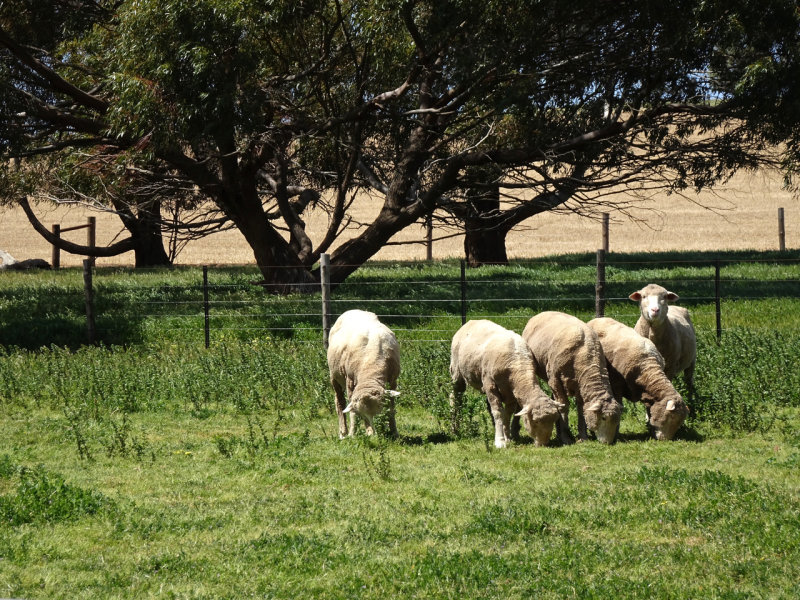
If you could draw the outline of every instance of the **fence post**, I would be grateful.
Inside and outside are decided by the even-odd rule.
[[[96,333],[94,298],[92,276],[92,266],[90,260],[83,260],[83,267],[84,285],[86,314],[87,320],[87,336],[89,344],[94,344]]]
[[[466,297],[466,262],[462,259],[460,262],[460,282],[461,304],[461,314],[462,326],[466,323],[467,310]]]
[[[433,230],[432,215],[428,215],[426,222],[426,260],[430,262],[433,260]]]
[[[597,249],[597,273],[595,305],[595,318],[599,318],[604,316],[604,312],[606,300],[606,296],[605,253],[604,249]]]
[[[326,351],[329,345],[329,338],[331,326],[330,323],[330,268],[329,255],[323,252],[320,256],[320,276],[322,303],[322,319],[323,341],[323,345]]]
[[[718,343],[721,339],[722,330],[721,323],[721,287],[720,274],[721,266],[718,258],[715,262],[715,304],[716,326],[716,332]]]
[[[609,231],[609,213],[603,213],[602,228],[602,247],[605,253],[609,253],[609,238],[610,240]]]
[[[203,265],[203,291],[204,313],[204,335],[205,347],[207,350],[210,346],[210,306],[209,297],[208,274],[208,267]]]
[[[786,250],[785,239],[784,214],[784,208],[780,207],[782,208],[778,208],[778,227],[779,245],[779,249],[782,253]]]
[[[96,245],[96,216],[89,216],[87,224],[87,244],[90,248],[94,248]],[[90,255],[89,259],[93,268],[96,262],[96,257]]]
[[[52,247],[51,262],[53,269],[60,269],[60,248],[55,243]],[[52,224],[52,232],[55,237],[60,238],[60,224]]]

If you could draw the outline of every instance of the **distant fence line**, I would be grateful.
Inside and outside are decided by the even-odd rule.
[[[595,281],[583,280],[578,281],[478,280],[468,278],[465,262],[461,260],[459,278],[416,282],[398,281],[398,285],[421,288],[423,284],[435,285],[446,290],[425,298],[414,297],[401,293],[394,297],[339,297],[332,291],[328,277],[328,255],[322,255],[319,293],[298,296],[299,307],[266,314],[230,314],[231,307],[254,305],[254,300],[231,299],[235,286],[211,284],[209,277],[209,266],[202,267],[202,282],[196,286],[174,286],[188,293],[196,291],[196,298],[188,300],[150,300],[144,303],[150,307],[163,305],[184,306],[194,312],[168,315],[141,315],[177,319],[201,319],[205,348],[211,345],[215,307],[222,318],[243,320],[252,319],[283,321],[279,326],[243,325],[229,328],[279,332],[310,330],[319,333],[315,339],[326,347],[329,331],[335,316],[351,308],[364,308],[379,312],[374,306],[384,309],[380,316],[395,321],[426,319],[444,319],[454,324],[445,329],[395,328],[399,331],[439,334],[436,339],[416,339],[412,341],[448,341],[453,332],[469,318],[486,318],[479,308],[494,303],[523,303],[527,306],[557,306],[565,303],[584,306],[579,312],[589,313],[594,302],[594,316],[604,316],[609,302],[628,301],[627,295],[609,294],[609,287],[619,288],[624,284],[639,285],[643,282],[606,281],[606,267],[635,264],[628,262],[608,262],[604,249],[598,249],[595,267]],[[684,262],[676,260],[676,264],[713,269],[713,274],[704,280],[694,276],[687,278],[680,291],[684,301],[698,303],[713,303],[714,318],[717,340],[722,336],[722,300],[747,300],[746,296],[724,296],[722,273],[724,260]],[[489,292],[506,284],[555,285],[573,289],[572,294],[559,296],[545,295],[528,296],[511,293],[494,297],[487,293],[482,297],[470,297],[470,289]],[[93,268],[89,261],[84,261],[84,289],[87,341],[92,345],[97,339],[97,292],[94,288]],[[351,292],[358,286],[391,285],[391,281],[377,282],[361,281],[345,282]],[[773,280],[752,283],[798,284],[796,297],[800,297],[800,279],[787,281]],[[403,309],[411,306],[428,309],[421,313]],[[282,298],[278,301],[285,307],[295,301]],[[165,293],[171,286],[159,286],[160,291]],[[696,295],[685,296],[689,287]],[[511,315],[504,319],[527,319]],[[748,281],[732,280],[741,286]],[[297,326],[299,320],[307,326]]]
[[[62,233],[76,230],[87,229],[87,246],[92,247],[96,246],[96,217],[89,216],[86,224],[67,227],[57,224],[52,224],[52,234],[59,239]],[[605,211],[602,215],[602,237],[601,248],[607,255],[610,250],[610,214]],[[425,221],[425,232],[426,260],[433,261],[433,222],[430,216]],[[782,252],[786,251],[785,236],[785,213],[782,206],[778,211],[778,249]],[[57,245],[52,245],[52,267],[56,269],[60,268],[60,250]],[[94,265],[94,257],[89,259]]]

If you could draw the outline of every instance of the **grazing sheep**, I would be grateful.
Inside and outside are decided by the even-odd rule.
[[[336,406],[339,423],[339,435],[342,439],[349,433],[344,413],[350,413],[350,436],[354,434],[357,414],[364,419],[367,435],[374,434],[372,418],[381,411],[385,397],[389,401],[388,420],[391,435],[397,436],[394,400],[400,394],[395,390],[400,371],[399,346],[393,332],[379,321],[374,313],[358,310],[351,310],[342,314],[334,324],[330,332],[327,358],[330,371],[330,380],[336,395]],[[345,386],[349,403],[345,406]]]
[[[521,336],[487,320],[470,320],[458,330],[452,339],[450,371],[453,387],[452,403],[456,412],[460,408],[462,397],[467,385],[486,394],[495,429],[495,447],[505,449],[511,436],[510,423],[512,415],[522,417],[527,430],[537,446],[545,446],[551,437],[554,423],[558,418],[560,406],[546,395],[538,385],[533,356]]]
[[[587,440],[587,428],[595,433],[599,441],[610,444],[614,441],[619,425],[622,409],[620,402],[615,398],[611,388],[606,367],[606,362],[599,340],[593,330],[577,317],[556,311],[546,311],[532,317],[528,322],[522,334],[535,359],[538,377],[547,381],[553,391],[554,399],[563,405],[558,425],[559,438],[565,443],[574,442],[568,424],[569,397],[574,396],[578,415],[578,431],[581,440]]]
[[[620,402],[623,396],[634,402],[641,402],[645,405],[649,424],[653,429],[657,440],[671,440],[688,414],[688,408],[665,374],[663,358],[650,340],[640,335],[633,329],[611,318],[592,319],[588,324],[597,334],[607,361],[607,366],[612,389]]]
[[[696,359],[696,334],[688,310],[682,307],[670,306],[669,303],[678,300],[678,295],[656,284],[649,284],[642,289],[631,294],[628,298],[639,303],[641,315],[634,328],[636,332],[652,341],[663,357],[665,364],[665,373],[670,380],[674,379],[682,371],[691,398],[694,396],[694,374]]]

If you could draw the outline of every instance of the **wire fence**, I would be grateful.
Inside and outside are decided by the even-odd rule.
[[[283,296],[271,295],[253,282],[259,276],[256,269],[202,268],[181,270],[178,278],[153,285],[125,285],[115,271],[94,270],[86,293],[87,333],[90,342],[126,343],[156,331],[160,337],[209,345],[220,339],[288,338],[305,343],[323,344],[327,312],[329,325],[344,311],[357,308],[374,312],[394,330],[401,343],[447,343],[466,319],[489,319],[519,332],[532,315],[545,310],[559,310],[586,319],[595,317],[600,306],[603,314],[632,326],[638,318],[638,306],[627,297],[648,283],[658,283],[680,295],[678,304],[689,308],[697,329],[721,336],[728,330],[744,327],[768,329],[778,327],[800,328],[800,257],[767,260],[644,262],[605,261],[601,279],[599,263],[516,262],[511,265],[468,269],[456,262],[444,267],[376,265],[331,290],[328,299],[323,304],[323,282],[315,292]]]

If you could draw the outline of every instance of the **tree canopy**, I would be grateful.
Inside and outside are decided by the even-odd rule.
[[[0,53],[2,186],[7,199],[47,191],[58,172],[62,194],[100,194],[149,206],[149,214],[210,202],[216,210],[200,223],[172,223],[188,232],[233,224],[250,244],[266,283],[283,292],[315,281],[314,264],[341,234],[354,193],[369,188],[382,205],[374,221],[331,253],[332,280],[339,283],[404,228],[432,214],[480,229],[504,231],[532,215],[570,203],[574,208],[603,202],[603,194],[622,185],[637,191],[702,189],[724,180],[737,170],[774,161],[778,144],[790,166],[798,151],[798,73],[800,14],[791,0],[679,0],[669,3],[592,0],[485,1],[207,0],[19,0],[0,3]],[[330,225],[321,239],[310,239],[301,215],[308,210],[327,210]],[[486,192],[501,194],[506,203],[480,203]]]

